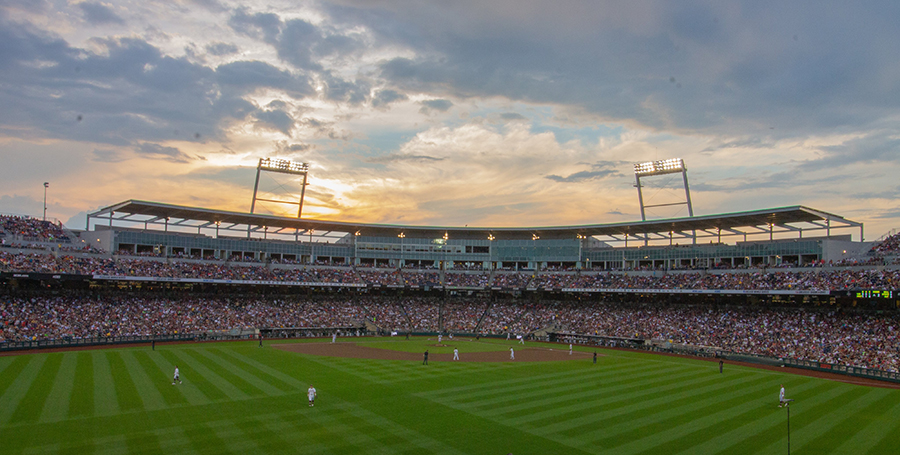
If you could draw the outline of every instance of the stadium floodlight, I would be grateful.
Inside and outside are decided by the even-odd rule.
[[[639,202],[641,211],[642,221],[646,221],[646,208],[679,205],[687,205],[689,216],[693,217],[693,214],[686,168],[681,158],[671,158],[669,159],[652,161],[634,164],[634,169],[636,181],[635,185],[638,190]],[[683,185],[685,193],[685,202],[681,202],[651,205],[645,205],[643,199],[641,178],[655,176],[671,174],[681,173],[683,178]]]
[[[250,212],[254,214],[256,200],[284,204],[298,205],[298,211],[297,218],[301,218],[303,204],[305,196],[305,189],[308,184],[308,179],[309,163],[299,163],[284,159],[270,158],[259,158]],[[298,202],[281,200],[263,199],[257,197],[259,181],[261,172],[270,172],[303,176],[303,181],[301,187],[301,194]]]
[[[634,164],[634,168],[635,174],[641,176],[648,176],[669,174],[682,172],[685,168],[682,158],[672,158],[670,159],[654,161]]]

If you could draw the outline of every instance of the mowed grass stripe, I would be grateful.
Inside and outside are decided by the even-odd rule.
[[[791,397],[796,397],[797,401],[792,404],[791,434],[792,438],[792,446],[800,447],[812,438],[823,418],[842,406],[842,404],[851,401],[864,392],[861,388],[851,388],[844,384],[831,382],[829,389],[811,396],[807,396],[792,393]],[[773,453],[786,445],[787,439],[786,431],[782,431],[779,438],[772,438],[772,443],[761,450],[766,453]],[[801,402],[802,406],[795,406]]]
[[[160,387],[165,381],[156,371],[152,370],[148,372],[137,359],[133,350],[123,350],[118,353],[135,387],[141,401],[145,410],[153,410],[162,409],[168,407],[167,400],[163,397],[163,393]]]
[[[38,356],[32,355],[13,356],[14,360],[8,364],[6,368],[0,373],[0,397],[4,396],[25,368],[34,361],[37,361]]]
[[[583,396],[571,393],[605,389],[610,385],[593,384],[582,381],[568,387],[561,387],[554,383],[539,384],[537,389],[529,393],[514,393],[504,397],[503,403],[488,403],[477,408],[486,410],[479,414],[500,419],[513,419],[519,424],[535,421],[545,417],[548,407],[553,410],[555,415],[568,412],[575,413],[581,412],[577,409],[586,406]],[[676,383],[671,383],[675,379],[697,377],[698,372],[688,370],[679,374],[670,374],[661,372],[653,375],[641,375],[639,379],[632,379],[628,376],[621,376],[611,388],[618,391],[616,395],[620,397],[632,393],[650,393],[659,389],[661,384],[670,384],[666,388],[674,388]]]
[[[111,371],[109,361],[104,351],[91,351],[92,356],[94,395],[94,403],[95,415],[103,415],[118,414],[120,410],[114,380]]]
[[[891,420],[889,419],[885,421],[885,427],[888,431],[884,434],[888,436],[879,440],[867,453],[873,453],[896,454],[898,445],[897,440],[899,434],[900,436],[900,419],[895,415],[895,419]],[[861,452],[853,452],[856,453],[863,453]]]
[[[217,354],[230,357],[235,361],[241,364],[246,368],[251,368],[256,371],[258,375],[268,378],[267,380],[271,383],[278,384],[278,387],[284,390],[295,390],[304,386],[304,382],[299,381],[298,379],[282,372],[250,356],[241,353],[236,349],[215,349]],[[260,353],[264,355],[269,353]]]
[[[94,449],[93,453],[96,455],[118,455],[128,453],[128,447],[127,440],[125,435],[114,435],[95,439]]]
[[[609,428],[625,421],[629,422],[654,414],[654,411],[663,407],[670,412],[676,412],[680,408],[698,407],[704,400],[717,399],[731,388],[745,390],[765,382],[765,378],[736,376],[725,381],[720,378],[710,378],[695,382],[682,382],[669,387],[657,387],[635,393],[610,393],[606,390],[599,390],[597,399],[584,399],[584,405],[579,405],[555,417],[545,414],[542,419],[530,421],[528,427],[533,427],[542,434],[556,433],[563,437],[589,439],[595,436],[599,429],[603,427],[603,434],[608,434]]]
[[[342,434],[346,443],[355,447],[359,453],[395,453],[398,448],[408,447],[411,442],[392,433],[383,431],[370,421],[346,412],[317,413],[316,419],[332,431]]]
[[[176,356],[170,352],[164,353],[156,351],[148,354],[149,359],[163,372],[163,376],[166,380],[165,384],[172,388],[176,394],[180,394],[190,405],[201,405],[208,404],[214,401],[219,401],[227,398],[226,394],[211,384],[205,378],[198,374],[192,369],[181,369],[182,375],[188,374],[192,377],[191,381],[181,384],[176,387],[171,385],[173,375],[176,361]]]
[[[4,379],[8,380],[4,391],[0,398],[0,427],[6,426],[10,421],[22,400],[31,388],[36,380],[43,366],[47,359],[47,355],[23,356],[23,363],[21,368],[11,368],[4,375]]]
[[[254,439],[248,436],[246,430],[252,431],[253,422],[242,418],[239,425],[233,420],[222,420],[211,422],[207,425],[226,446],[231,453],[244,453],[255,454],[260,452],[260,448]]]
[[[203,362],[197,362],[182,349],[164,351],[167,358],[171,356],[170,361],[180,369],[182,382],[187,381],[187,385],[194,384],[208,396],[214,390],[224,399],[237,400],[247,399],[249,395],[209,368],[205,366]],[[184,384],[180,384],[175,387],[180,387]]]
[[[67,418],[90,416],[94,414],[95,410],[94,395],[94,379],[93,356],[91,352],[83,352],[72,353],[76,358],[76,364],[73,376],[73,385]]]
[[[157,430],[153,432],[156,436],[159,442],[160,447],[165,454],[170,455],[178,454],[181,455],[200,455],[198,451],[192,447],[191,442],[184,431],[180,426]]]
[[[297,390],[281,382],[280,380],[269,377],[283,387],[280,387],[252,373],[244,366],[237,364],[233,358],[228,357],[209,349],[199,349],[196,352],[210,360],[223,369],[240,378],[246,383],[250,385],[266,395],[272,396],[279,395],[287,391],[293,392]]]
[[[545,389],[550,384],[556,385],[575,382],[582,382],[591,377],[604,378],[617,377],[625,370],[597,370],[590,368],[561,371],[556,374],[549,374],[529,376],[517,376],[512,379],[499,380],[453,388],[449,391],[444,388],[420,394],[430,399],[441,402],[451,402],[463,406],[472,403],[478,405],[491,404],[485,400],[498,396],[498,391],[501,390],[509,395],[515,395],[519,392],[524,392]],[[648,367],[639,371],[650,371],[652,367]],[[657,367],[652,371],[658,371]],[[688,369],[681,369],[688,372]]]
[[[106,350],[106,355],[114,384],[116,396],[121,411],[130,411],[143,409],[144,405],[142,399],[142,395],[135,384],[130,372],[125,363],[122,351],[116,350]]]
[[[900,399],[895,391],[881,390],[885,393],[885,397],[877,401],[864,412],[858,412],[855,417],[857,431],[850,437],[845,439],[843,443],[833,449],[835,453],[860,454],[865,453],[870,453],[875,446],[883,441],[888,442],[893,447],[900,447],[900,430],[892,426],[896,422],[900,422]]]
[[[220,377],[227,381],[248,396],[276,395],[277,393],[268,393],[250,381],[246,374],[237,372],[232,368],[224,366],[209,355],[203,347],[187,348],[181,352],[191,358],[190,362],[199,363],[211,371],[215,372]]]
[[[731,415],[724,419],[725,426],[721,426],[717,429],[718,433],[711,438],[707,436],[702,442],[698,442],[678,453],[685,455],[700,453],[755,453],[761,441],[768,441],[773,436],[771,432],[777,432],[784,421],[778,418],[779,412],[783,412],[783,408],[777,408],[777,385],[774,381],[755,400],[759,402],[754,412],[746,414]],[[793,393],[817,393],[830,389],[828,381],[807,380],[793,381],[789,385]],[[791,379],[787,374],[786,378]]]
[[[171,453],[166,454],[157,435],[151,432],[141,431],[143,432],[133,432],[126,434],[127,453],[134,454],[146,454],[171,455]]]
[[[589,368],[550,372],[544,374],[517,376],[513,378],[491,381],[484,383],[478,381],[464,386],[443,388],[425,393],[429,398],[439,399],[443,396],[470,397],[475,401],[480,396],[491,395],[499,386],[507,390],[518,387],[528,388],[535,384],[541,384],[571,377],[578,377],[586,373],[597,374],[604,376],[614,376],[622,372],[631,371],[643,372],[648,371],[659,371],[659,366],[642,363],[636,368],[627,366],[615,367],[600,369]],[[529,364],[519,363],[516,368],[529,368]],[[682,366],[681,370],[688,370]]]
[[[798,444],[797,448],[813,453],[826,453],[834,449],[833,440],[849,440],[862,429],[867,416],[878,410],[884,410],[886,402],[897,402],[889,399],[890,393],[884,389],[857,387],[858,397],[844,404],[818,419],[815,426],[810,425],[798,431],[798,441],[808,440],[808,442]]]
[[[73,396],[74,383],[76,376],[76,369],[78,358],[77,353],[69,352],[71,353],[62,354],[63,358],[54,378],[52,386],[40,414],[39,421],[44,422],[52,422],[66,419],[69,413],[70,403]]]
[[[587,442],[589,445],[612,449],[613,453],[628,455],[642,453],[666,453],[666,445],[680,439],[683,447],[686,438],[689,447],[702,442],[704,434],[709,434],[709,428],[724,420],[738,416],[745,416],[755,411],[759,412],[766,407],[765,401],[759,398],[762,395],[760,391],[768,388],[768,384],[764,383],[757,387],[747,389],[705,400],[697,405],[671,410],[665,409],[630,422],[620,423],[614,428],[608,428],[609,433],[595,435],[600,437]],[[752,446],[754,442],[747,442],[747,446]]]
[[[52,354],[44,354],[46,360],[37,374],[27,386],[27,392],[16,406],[14,411],[10,418],[16,424],[37,422],[44,407],[60,368],[64,354],[58,353]],[[0,418],[0,425],[7,422]]]
[[[689,453],[702,453],[695,446],[708,439],[710,435],[723,433],[752,419],[762,413],[771,413],[771,409],[761,397],[771,386],[769,378],[757,378],[761,381],[754,386],[748,384],[729,393],[723,393],[716,391],[698,396],[695,401],[654,413],[645,411],[641,414],[652,414],[633,420],[634,424],[647,430],[642,435],[625,425],[620,424],[607,428],[609,432],[598,443],[608,443],[618,436],[618,440],[631,439],[633,444],[626,449],[620,446],[612,445],[623,453],[672,453],[683,450]]]
[[[151,354],[146,351],[133,350],[129,352],[133,360],[142,371],[142,376],[147,382],[144,386],[148,385],[154,388],[157,394],[162,398],[163,402],[159,404],[159,408],[189,404],[183,391],[187,388],[182,387],[180,388],[172,387],[165,368],[165,370],[151,359]]]

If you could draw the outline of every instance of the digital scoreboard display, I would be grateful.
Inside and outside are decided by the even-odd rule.
[[[894,297],[894,291],[888,290],[864,290],[862,291],[856,291],[854,295],[858,298],[879,298],[890,299]]]

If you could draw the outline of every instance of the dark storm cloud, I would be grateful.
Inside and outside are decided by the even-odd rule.
[[[83,2],[76,5],[82,11],[85,21],[93,25],[114,24],[123,24],[126,22],[110,8],[103,4],[95,2]]]
[[[386,108],[390,104],[397,101],[408,100],[407,96],[394,90],[387,89],[378,91],[372,99],[372,106],[376,108]]]
[[[193,160],[192,158],[175,147],[161,146],[157,144],[147,143],[142,143],[135,147],[134,152],[140,156],[153,159],[159,159],[176,163],[187,163]]]

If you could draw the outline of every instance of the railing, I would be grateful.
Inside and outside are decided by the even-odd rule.
[[[206,332],[204,333],[159,335],[94,337],[80,338],[54,339],[23,341],[10,341],[0,342],[0,352],[43,349],[66,349],[76,347],[85,347],[109,345],[140,344],[149,344],[153,342],[178,342],[228,340],[251,339],[256,336],[255,333],[246,333],[232,334],[228,332]]]

